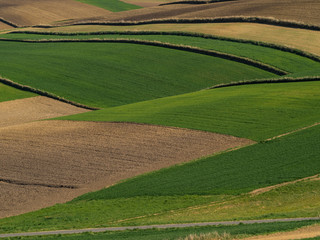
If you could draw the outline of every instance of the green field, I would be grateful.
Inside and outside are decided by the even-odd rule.
[[[267,47],[259,46],[247,43],[243,43],[231,41],[198,37],[183,36],[165,35],[145,35],[107,34],[85,35],[66,36],[52,35],[30,34],[15,33],[10,35],[10,34],[1,35],[2,38],[13,39],[90,39],[94,38],[105,39],[129,39],[152,40],[175,44],[182,44],[190,46],[198,47],[202,49],[218,51],[244,57],[265,63],[291,73],[299,73],[304,72],[303,77],[307,71],[312,71],[311,76],[316,75],[320,75],[320,63],[304,57],[291,53]]]
[[[199,90],[215,84],[236,81],[271,77],[275,75],[257,68],[236,62],[194,53],[158,47],[116,43],[30,43],[0,42],[0,73],[5,77],[13,81],[49,92],[72,101],[95,107],[110,107],[142,101]]]
[[[11,87],[10,87],[1,83],[0,84],[0,102],[8,101],[18,99],[26,98],[35,96],[37,95],[29,92],[22,91]]]
[[[199,222],[240,219],[255,219],[312,216],[318,216],[320,209],[319,197],[320,193],[320,181],[305,181],[278,188],[262,194],[254,196],[246,194],[250,191],[259,188],[318,174],[320,170],[318,159],[320,152],[318,147],[320,140],[320,125],[271,141],[257,144],[248,147],[165,169],[133,178],[99,191],[83,195],[66,204],[58,204],[52,207],[10,218],[0,220],[0,232],[31,231],[40,230],[82,228],[127,225],[145,225],[161,223],[194,222]],[[202,206],[196,209],[192,206]]]
[[[62,118],[71,120],[135,122],[195,129],[220,133],[257,140],[262,140],[306,126],[310,125],[318,121],[320,116],[320,97],[319,92],[320,86],[320,82],[301,82],[299,83],[283,83],[269,84],[247,85],[207,90],[176,96],[164,98],[96,111]]]
[[[133,4],[129,4],[119,0],[77,0],[77,1],[88,4],[96,6],[113,12],[128,11],[126,10],[138,9],[142,7],[134,5]]]
[[[89,240],[116,240],[163,240],[163,239],[170,240],[176,240],[179,238],[187,236],[190,234],[211,233],[217,233],[222,235],[225,233],[229,234],[235,237],[247,236],[272,233],[278,231],[285,231],[294,230],[298,228],[315,224],[320,222],[318,221],[306,221],[304,222],[278,223],[250,224],[250,225],[221,226],[215,226],[187,228],[154,229],[146,230],[133,230],[113,232],[97,233],[88,233],[72,235],[45,236],[39,237],[25,237],[22,239],[30,240],[36,240],[40,239],[47,240],[55,239],[74,240],[82,239]],[[15,239],[20,239],[22,238],[4,238],[4,240]]]

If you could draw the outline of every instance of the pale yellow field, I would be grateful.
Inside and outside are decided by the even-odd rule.
[[[287,46],[299,49],[318,55],[320,55],[320,31],[315,31],[302,29],[288,28],[262,24],[248,23],[208,23],[206,24],[150,24],[135,26],[89,26],[91,25],[61,27],[46,29],[39,29],[33,28],[27,30],[42,31],[65,32],[82,32],[105,31],[139,31],[143,30],[148,31],[178,31],[193,32],[209,34],[228,37],[246,39],[271,43]]]

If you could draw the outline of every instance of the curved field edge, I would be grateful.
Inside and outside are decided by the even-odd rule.
[[[80,21],[73,23],[67,23],[69,22],[53,25],[36,25],[32,27],[52,28],[50,27],[64,26],[87,25],[116,25],[120,26],[139,25],[149,24],[170,23],[233,23],[237,22],[256,23],[271,25],[287,27],[294,28],[298,28],[311,30],[320,31],[320,25],[315,25],[307,24],[295,21],[291,21],[281,20],[275,18],[269,17],[252,17],[236,16],[231,17],[224,17],[208,18],[200,19],[202,18],[190,19],[174,19],[176,18],[168,19],[157,19],[141,21],[101,21],[97,20],[85,21]]]
[[[11,87],[6,85],[8,84],[2,84],[1,81],[1,76],[0,79],[0,102],[9,101],[19,99],[27,98],[37,96],[37,95],[29,91],[24,91],[20,90],[16,87]]]
[[[91,5],[92,5],[108,10],[112,12],[118,12],[142,8],[142,7],[132,4],[130,4],[120,0],[97,0],[75,0],[77,1]]]
[[[171,32],[167,31],[138,31],[140,30],[132,31],[127,30],[121,31],[105,31],[83,32],[72,32],[68,33],[64,32],[55,32],[33,31],[29,31],[19,30],[17,31],[10,31],[9,34],[34,34],[38,35],[69,36],[83,36],[106,35],[157,35],[180,36],[197,37],[206,39],[210,39],[226,41],[234,42],[251,44],[264,47],[272,48],[278,50],[295,54],[308,58],[315,61],[320,62],[320,57],[314,54],[301,50],[277,44],[274,44],[260,41],[248,40],[243,39],[226,37],[209,34],[199,33],[186,32],[174,31]]]
[[[135,39],[60,39],[38,40],[33,40],[11,39],[0,39],[0,41],[18,42],[33,43],[66,43],[70,42],[73,43],[77,42],[94,43],[125,43],[142,45],[151,46],[161,47],[171,49],[184,51],[210,56],[216,57],[244,64],[255,67],[260,69],[281,76],[289,73],[276,67],[248,58],[238,56],[231,54],[221,52],[212,50],[207,50],[195,47],[189,46],[172,44],[168,43],[164,43],[159,41],[150,41]]]
[[[300,128],[313,124],[319,121],[320,114],[319,109],[319,93],[320,84],[319,80],[307,82],[297,82],[258,84],[234,86],[223,88],[219,88],[153,100],[81,114],[62,118],[68,120],[100,121],[145,123],[150,124],[180,127],[214,132],[247,138],[257,141],[263,140]]]
[[[319,72],[320,66],[320,59],[316,60],[304,57],[294,53],[248,43],[244,43],[211,38],[191,36],[176,35],[159,32],[152,34],[152,32],[145,32],[141,35],[136,35],[134,31],[127,35],[121,34],[115,34],[115,32],[111,32],[111,34],[103,35],[96,32],[96,35],[84,34],[77,35],[73,34],[69,36],[60,35],[25,34],[24,33],[18,34],[17,32],[13,34],[6,34],[2,35],[3,38],[8,39],[44,40],[55,39],[94,39],[107,39],[129,39],[127,40],[135,39],[141,41],[154,41],[181,46],[182,45],[199,48],[203,50],[211,50],[242,57],[247,58],[273,66],[286,72],[294,75],[298,74],[302,76],[305,75],[316,75],[317,71]]]
[[[93,107],[107,107],[120,105],[200,90],[214,84],[248,79],[267,78],[275,75],[257,68],[236,62],[210,56],[172,49],[134,44],[120,43],[89,43],[85,42],[51,43],[24,43],[0,41],[1,47],[1,60],[0,71],[3,76],[16,82],[49,92],[69,100]]]
[[[86,194],[66,204],[59,204],[52,207],[18,216],[0,220],[0,232],[6,232],[81,228],[86,227],[123,226],[133,226],[169,223],[202,222],[227,220],[264,219],[315,216],[320,208],[318,200],[320,193],[320,180],[301,181],[296,183],[280,187],[258,195],[244,194],[239,193],[246,193],[261,186],[269,185],[319,173],[319,164],[317,164],[318,148],[320,125],[275,140],[257,144],[217,155],[132,178],[100,191]],[[291,151],[299,148],[299,152]]]

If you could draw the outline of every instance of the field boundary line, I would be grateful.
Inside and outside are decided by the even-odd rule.
[[[0,17],[0,22],[3,22],[5,24],[15,28],[19,28],[17,27],[19,26],[11,22]]]
[[[225,53],[211,50],[205,50],[200,48],[184,45],[178,45],[156,41],[152,41],[129,39],[63,39],[41,40],[30,40],[10,39],[0,38],[0,41],[16,42],[37,43],[74,43],[78,42],[93,43],[125,43],[143,45],[161,47],[165,48],[178,50],[200,54],[224,59],[252,66],[275,74],[281,76],[289,74],[285,71],[264,63],[254,60],[247,58]]]
[[[164,3],[158,5],[161,6],[170,5],[183,4],[204,4],[217,3],[233,1],[237,1],[235,0],[181,0],[183,1],[179,1]]]
[[[228,87],[246,85],[257,84],[276,83],[281,83],[300,82],[307,82],[320,81],[320,76],[312,76],[308,77],[294,78],[288,77],[280,78],[260,79],[252,80],[248,80],[236,82],[227,83],[219,84],[209,87],[203,90],[207,90],[214,89]]]
[[[276,219],[254,220],[225,221],[217,222],[190,223],[174,224],[150,225],[136,226],[116,227],[94,228],[81,229],[65,230],[60,230],[37,232],[11,233],[5,234],[0,234],[0,238],[13,237],[35,236],[48,235],[54,235],[77,234],[89,232],[96,233],[100,232],[113,231],[135,230],[140,229],[140,230],[151,229],[158,228],[156,229],[179,228],[195,227],[206,226],[233,225],[246,224],[265,223],[286,222],[316,221],[320,221],[320,217],[307,217],[305,218],[294,218]]]
[[[304,57],[308,58],[315,61],[320,62],[320,56],[294,48],[284,46],[277,44],[269,43],[258,41],[233,38],[201,33],[191,32],[171,31],[173,32],[167,31],[108,31],[86,32],[67,33],[61,32],[52,32],[30,31],[20,31],[14,30],[9,32],[11,34],[20,34],[18,33],[27,34],[47,35],[64,36],[82,36],[86,35],[90,36],[99,35],[157,35],[176,36],[197,37],[201,38],[233,42],[256,45],[257,46],[266,47],[298,55]]]
[[[320,25],[316,25],[308,24],[302,22],[294,21],[282,20],[271,17],[265,17],[243,16],[233,16],[229,17],[204,18],[189,18],[181,19],[177,18],[161,19],[154,19],[142,21],[103,21],[99,20],[93,21],[95,20],[87,21],[80,21],[72,23],[65,23],[53,25],[35,25],[32,27],[47,28],[51,28],[61,26],[91,25],[103,25],[126,26],[134,25],[157,24],[162,24],[169,23],[167,24],[176,23],[180,24],[189,23],[235,23],[239,22],[254,23],[258,23],[262,24],[279,26],[284,27],[305,29],[310,30],[320,31]]]
[[[8,179],[0,178],[0,182],[14,185],[27,186],[38,186],[50,188],[61,188],[74,189],[78,189],[79,187],[74,185],[52,184],[43,183],[29,182],[18,180]]]
[[[2,83],[4,84],[21,90],[30,92],[38,94],[38,95],[47,97],[62,102],[78,107],[90,110],[99,110],[99,108],[90,107],[82,104],[71,101],[55,95],[51,93],[25,85],[20,84],[8,79],[4,78],[0,76],[0,83]]]

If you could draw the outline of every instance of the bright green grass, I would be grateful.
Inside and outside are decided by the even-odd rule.
[[[266,234],[281,231],[287,231],[296,229],[302,227],[311,225],[320,222],[318,221],[306,221],[302,222],[280,223],[270,223],[256,224],[244,225],[222,226],[192,227],[194,228],[181,228],[159,229],[138,230],[118,231],[114,232],[96,233],[89,233],[70,235],[43,236],[35,237],[25,237],[22,239],[30,240],[37,239],[46,239],[50,240],[55,239],[76,240],[80,239],[91,240],[100,240],[104,239],[109,240],[128,240],[126,239],[135,240],[175,240],[178,238],[187,236],[191,234],[209,233],[216,232],[221,234],[228,233],[233,236],[242,235],[242,236],[246,235],[250,236],[251,235]],[[10,238],[11,239],[21,239],[19,238]],[[9,239],[8,237],[3,240]]]
[[[302,127],[307,126],[319,121],[320,117],[320,82],[301,82],[297,83],[285,83],[267,84],[247,85],[201,91],[193,93],[159,99],[107,109],[71,116],[63,117],[62,119],[74,120],[135,122],[195,129],[220,133],[257,140],[263,140]]]
[[[141,196],[162,196],[193,195],[236,194],[248,192],[255,189],[303,178],[308,176],[312,176],[320,172],[320,150],[319,146],[320,142],[320,125],[271,141],[265,143],[255,144],[241,149],[210,157],[178,166],[160,170],[152,173],[139,176],[97,192],[85,194],[72,201],[108,199],[123,198]]]
[[[92,5],[109,10],[109,11],[116,12],[125,11],[129,10],[142,8],[142,7],[135,5],[126,3],[120,0],[77,0],[77,1]]]
[[[16,82],[34,87],[83,104],[96,107],[109,107],[147,100],[199,90],[218,83],[252,79],[274,77],[275,75],[257,68],[235,62],[209,56],[182,51],[158,47],[116,43],[18,43],[1,41],[0,46],[0,74]]]
[[[0,84],[0,102],[13,100],[18,99],[26,98],[35,96],[37,95],[29,92],[22,91],[11,87],[10,87],[1,83]]]
[[[154,35],[89,35],[67,36],[32,34],[16,34],[7,34],[0,36],[2,37],[12,39],[76,39],[105,38],[110,39],[121,38],[130,39],[153,40],[175,44],[183,44],[210,50],[214,50],[248,58],[256,60],[276,67],[291,73],[297,73],[306,72],[301,76],[305,76],[310,71],[317,71],[320,76],[320,63],[304,57],[295,54],[282,51],[271,48],[245,43],[236,42],[213,39],[206,39],[198,37],[178,36]]]

